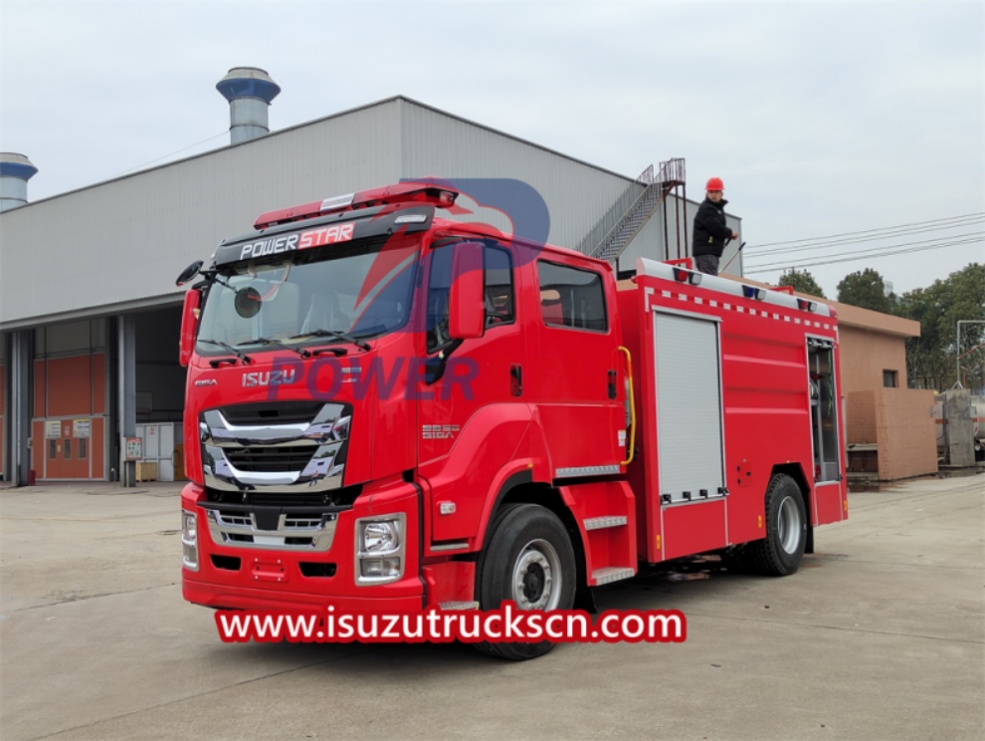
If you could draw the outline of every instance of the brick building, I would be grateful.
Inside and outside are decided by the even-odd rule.
[[[836,308],[840,325],[842,376],[845,398],[849,473],[877,473],[880,480],[892,480],[937,473],[937,456],[933,390],[907,389],[905,339],[920,336],[919,322],[843,304],[828,302]]]

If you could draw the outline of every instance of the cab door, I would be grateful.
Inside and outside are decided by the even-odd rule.
[[[581,264],[575,265],[560,255],[544,254],[532,266],[539,291],[533,308],[537,315],[531,323],[531,333],[536,343],[536,366],[530,374],[544,435],[549,445],[554,480],[617,474],[627,453],[624,385],[626,363],[619,350],[620,336],[610,307],[614,305],[614,296],[602,271]]]
[[[515,254],[512,248],[491,239],[482,240],[483,294],[485,321],[483,337],[460,340],[449,338],[449,298],[455,249],[465,240],[451,240],[431,250],[425,271],[426,307],[424,342],[425,359],[417,380],[419,432],[418,446],[421,476],[429,486],[433,544],[455,545],[476,535],[490,489],[503,469],[517,456],[517,449],[529,423],[529,411],[524,402],[523,367],[526,352],[525,339],[517,312]]]

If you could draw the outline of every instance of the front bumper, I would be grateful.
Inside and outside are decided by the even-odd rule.
[[[402,611],[422,609],[424,596],[420,559],[420,500],[417,487],[401,480],[365,486],[351,508],[334,514],[331,538],[318,540],[317,547],[290,547],[294,539],[257,537],[258,543],[237,543],[227,537],[229,528],[222,532],[218,542],[215,518],[206,506],[204,488],[197,484],[186,485],[182,493],[182,510],[194,513],[197,526],[198,569],[182,568],[182,595],[190,602],[216,608],[245,609],[286,609],[336,607],[350,611],[387,610]],[[401,556],[403,560],[401,577],[387,583],[357,583],[356,521],[365,518],[384,518],[389,515],[400,515],[405,523]],[[287,547],[278,547],[276,543],[288,543]]]

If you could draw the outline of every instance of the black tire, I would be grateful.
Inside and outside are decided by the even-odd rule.
[[[520,609],[572,609],[575,593],[576,565],[574,551],[565,527],[555,514],[541,506],[530,504],[513,504],[505,507],[492,526],[489,541],[481,556],[477,573],[478,599],[482,610],[498,609],[505,600],[515,601]],[[555,646],[552,642],[546,641],[538,643],[475,643],[477,650],[493,656],[517,661],[535,658],[545,654]]]
[[[766,538],[748,544],[746,551],[749,562],[759,574],[775,576],[787,576],[797,571],[806,546],[808,524],[803,496],[799,487],[789,475],[777,474],[771,479],[765,498]]]

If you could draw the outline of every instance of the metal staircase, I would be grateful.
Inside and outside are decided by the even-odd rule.
[[[578,245],[578,250],[593,257],[614,262],[662,204],[666,204],[666,199],[669,193],[685,183],[685,166],[682,157],[661,163],[658,176],[654,178],[654,170],[652,164],[643,172]]]

